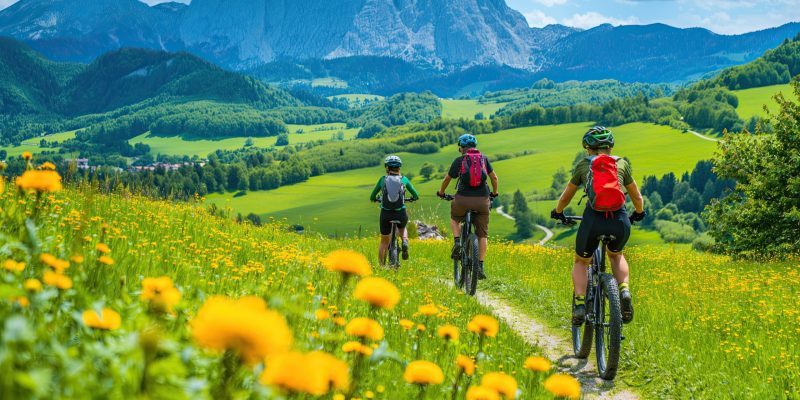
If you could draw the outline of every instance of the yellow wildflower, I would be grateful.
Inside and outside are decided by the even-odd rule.
[[[489,337],[494,337],[498,334],[499,326],[498,321],[494,318],[490,316],[484,315],[477,315],[469,322],[467,326],[468,330],[477,334],[482,335]]]
[[[428,316],[430,316],[438,314],[439,312],[438,308],[433,304],[427,304],[429,305],[424,305],[419,307],[418,312],[423,315]]]
[[[110,247],[107,245],[103,243],[98,243],[95,247],[97,251],[103,254],[109,254],[111,251]]]
[[[98,258],[98,262],[99,262],[105,265],[112,265],[114,264],[114,260],[111,257],[104,255]]]
[[[56,171],[42,170],[30,170],[25,172],[22,176],[18,177],[15,182],[18,187],[24,190],[34,190],[40,192],[53,192],[62,190],[61,177]]]
[[[53,268],[56,272],[61,273],[70,266],[69,262],[61,260],[50,254],[44,253],[40,255],[39,260],[43,263]]]
[[[396,286],[390,282],[382,278],[374,277],[368,277],[359,281],[355,288],[353,296],[358,299],[368,302],[374,307],[392,309],[399,301],[400,297],[400,293]]]
[[[401,319],[399,322],[400,326],[404,329],[406,330],[410,330],[414,325],[415,324],[413,321],[406,319]]]
[[[378,322],[368,318],[359,317],[352,320],[348,323],[345,329],[346,334],[353,336],[366,338],[374,340],[381,340],[384,335],[384,331]]]
[[[57,272],[45,271],[43,276],[43,280],[45,284],[55,287],[59,289],[66,290],[72,288],[73,284],[71,279],[65,275]]]
[[[77,264],[80,264],[84,262],[84,257],[81,255],[74,255],[70,257],[70,261],[71,261]]]
[[[443,325],[438,328],[438,336],[448,341],[458,341],[459,337],[459,331],[457,327],[452,325]]]
[[[331,313],[326,310],[322,309],[317,309],[315,312],[315,318],[318,320],[322,321],[327,319],[330,318],[330,314]]]
[[[530,357],[526,359],[524,364],[524,368],[534,371],[540,372],[544,372],[548,371],[552,368],[550,361],[542,357]]]
[[[440,384],[443,382],[444,378],[443,372],[439,366],[431,362],[422,360],[417,360],[408,364],[403,375],[404,380],[409,383],[422,385],[435,384]]]
[[[346,353],[357,352],[363,355],[368,356],[372,354],[373,350],[368,346],[362,344],[362,343],[354,341],[346,342],[342,347],[342,351]]]
[[[26,160],[31,160],[32,158],[32,153],[28,151],[26,151],[22,153],[22,158]]]
[[[492,389],[482,386],[473,386],[468,389],[466,396],[466,400],[500,400],[500,397],[498,393]]]
[[[42,290],[42,286],[41,282],[37,279],[28,279],[24,281],[23,286],[25,290],[32,292],[38,292]]]
[[[39,166],[39,169],[44,170],[50,170],[54,171],[56,168],[55,164],[52,164],[54,163],[48,161],[43,163]]]
[[[142,282],[142,292],[140,296],[141,300],[148,301],[156,310],[163,311],[172,312],[172,307],[180,301],[181,297],[180,291],[175,287],[171,278],[166,276],[155,278],[144,278]]]
[[[25,263],[21,262],[17,262],[13,260],[9,259],[10,260],[6,260],[3,264],[4,269],[10,272],[18,272],[16,273],[22,272],[25,268]]]
[[[544,385],[545,389],[551,392],[554,396],[574,399],[578,399],[580,396],[580,383],[572,376],[564,374],[554,374],[545,380]]]
[[[457,365],[466,375],[471,376],[473,375],[476,366],[474,360],[470,357],[463,355],[459,355],[456,360]]]
[[[201,306],[195,318],[191,321],[192,333],[196,341],[203,347],[213,350],[234,350],[240,355],[245,363],[252,365],[262,361],[267,356],[288,351],[293,341],[291,333],[283,316],[272,310],[267,309],[266,305],[262,299],[255,297],[245,297],[237,300],[216,296],[210,298]]]
[[[326,257],[322,261],[325,268],[332,271],[341,273],[347,276],[349,275],[368,276],[372,273],[370,264],[366,258],[361,254],[357,252],[349,250],[339,250],[332,252]]]
[[[515,379],[511,376],[501,372],[492,372],[484,375],[481,380],[481,386],[487,387],[493,389],[500,394],[506,399],[516,399],[517,383]]]
[[[344,362],[325,352],[316,351],[306,354],[295,352],[290,352],[276,355],[268,358],[266,368],[260,379],[261,383],[279,387],[284,390],[293,393],[305,393],[317,396],[325,395],[332,389],[347,389],[349,385],[348,367]]]
[[[83,323],[88,327],[101,330],[115,330],[119,328],[121,324],[121,318],[119,314],[110,308],[103,308],[100,314],[93,310],[88,310],[83,312],[82,317]]]

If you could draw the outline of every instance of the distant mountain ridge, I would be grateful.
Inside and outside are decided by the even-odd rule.
[[[356,87],[387,94],[403,90],[425,90],[421,85],[429,85],[437,94],[446,96],[527,85],[544,77],[559,81],[613,79],[628,82],[673,82],[690,80],[751,60],[800,32],[800,22],[742,35],[720,35],[700,28],[682,29],[660,24],[614,27],[606,24],[584,31],[559,25],[531,29],[522,15],[499,0],[193,0],[190,4],[164,3],[151,7],[137,0],[21,0],[0,12],[0,34],[19,39],[52,60],[90,62],[106,52],[127,46],[172,51],[188,51],[218,65],[235,70],[260,71],[257,75],[276,82],[288,81],[304,74],[313,78],[352,76]],[[392,66],[393,75],[383,76],[383,70],[370,64],[357,65],[375,59],[398,59]],[[334,68],[315,68],[324,64]]]

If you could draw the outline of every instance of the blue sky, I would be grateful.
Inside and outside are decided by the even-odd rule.
[[[606,0],[506,0],[508,5],[524,14],[531,26],[540,27],[553,23],[557,23],[587,29],[603,23],[610,23],[614,25],[631,24],[645,24],[659,22],[679,27],[703,27],[718,33],[731,34],[742,33],[777,26],[789,22],[800,22],[800,0]],[[17,1],[15,0],[0,0],[0,10]],[[161,3],[165,0],[142,0],[149,4]],[[190,0],[179,0],[186,3]]]

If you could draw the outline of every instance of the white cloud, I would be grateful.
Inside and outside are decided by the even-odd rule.
[[[561,5],[565,4],[568,0],[534,0],[535,2],[545,6],[548,7],[552,7],[556,5]]]
[[[563,24],[569,26],[583,29],[587,29],[606,23],[617,26],[620,25],[629,25],[640,24],[640,20],[634,16],[627,17],[622,19],[603,15],[596,12],[591,11],[583,14],[575,14],[571,17],[567,18],[562,21]]]
[[[557,23],[556,19],[550,16],[539,10],[532,10],[534,11],[526,12],[523,14],[528,22],[529,26],[539,28],[544,27],[544,26]]]
[[[13,4],[17,2],[17,0],[0,0],[0,10],[3,9],[4,9]]]

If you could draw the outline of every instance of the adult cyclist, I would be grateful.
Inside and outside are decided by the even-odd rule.
[[[629,217],[624,205],[624,196],[621,195],[622,205],[617,211],[598,211],[592,208],[588,201],[576,238],[576,254],[572,274],[576,306],[573,310],[572,323],[578,325],[582,324],[586,314],[585,298],[588,278],[587,269],[590,265],[592,256],[599,243],[597,239],[601,234],[613,235],[616,239],[608,244],[608,253],[613,273],[620,289],[622,319],[626,324],[633,319],[633,310],[631,294],[629,288],[629,266],[622,252],[629,238],[632,222],[641,221],[645,216],[643,205],[643,198],[633,177],[630,164],[623,158],[614,157],[619,187],[625,187],[636,211]],[[598,125],[588,130],[583,137],[582,144],[588,156],[576,165],[571,179],[560,198],[556,207],[551,213],[551,218],[567,222],[563,212],[581,186],[588,192],[595,189],[586,187],[589,178],[593,160],[602,155],[610,156],[615,143],[613,133],[604,127]]]
[[[406,211],[405,200],[405,191],[410,192],[414,201],[419,199],[418,193],[407,177],[401,175],[402,160],[398,156],[390,155],[385,158],[384,165],[387,174],[380,177],[370,196],[370,201],[381,203],[381,211],[379,220],[381,237],[379,247],[379,258],[381,265],[385,263],[386,255],[391,239],[391,231],[392,227],[391,220],[401,221],[398,226],[402,239],[402,256],[403,260],[408,260],[408,236],[406,226],[409,219]]]
[[[451,204],[451,227],[454,239],[454,246],[450,257],[457,260],[460,256],[460,224],[465,218],[468,211],[473,210],[478,213],[473,221],[479,242],[479,268],[478,275],[479,279],[486,279],[484,268],[484,260],[488,245],[488,229],[491,199],[498,196],[498,178],[487,158],[477,150],[477,139],[472,134],[464,134],[458,138],[458,150],[462,155],[454,159],[447,174],[443,180],[436,196],[443,197],[452,179],[458,179],[456,194]],[[490,192],[486,181],[488,177],[491,181],[492,191]]]

